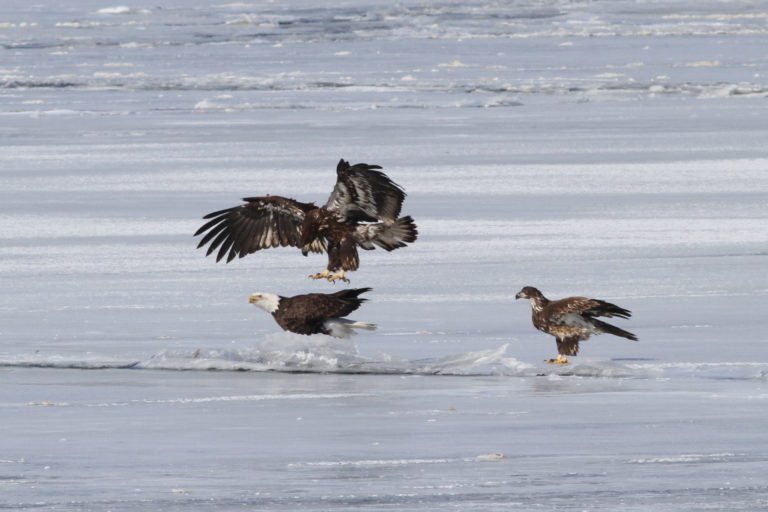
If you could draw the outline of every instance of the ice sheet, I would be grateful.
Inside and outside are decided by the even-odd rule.
[[[36,2],[9,0],[0,5],[0,506],[13,510],[369,510],[751,511],[768,507],[765,478],[768,363],[765,350],[768,240],[768,126],[765,121],[768,12],[762,4],[737,1],[565,2],[336,2],[332,7],[303,2]],[[403,212],[417,219],[419,241],[395,253],[365,252],[351,286],[371,286],[370,300],[351,317],[381,326],[347,341],[283,334],[269,316],[246,302],[257,289],[286,295],[339,288],[305,278],[324,267],[324,257],[276,249],[222,265],[203,255],[192,236],[206,213],[237,204],[240,198],[270,193],[323,203],[334,184],[334,164],[341,158],[381,165],[409,193]],[[639,343],[602,335],[583,342],[581,355],[562,368],[543,363],[556,354],[554,340],[532,329],[528,304],[513,299],[522,285],[536,285],[549,296],[587,295],[615,302],[635,314],[616,323],[638,335]]]

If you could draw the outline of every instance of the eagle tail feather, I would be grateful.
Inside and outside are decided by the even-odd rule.
[[[360,295],[364,293],[368,292],[372,290],[369,286],[364,288],[351,288],[342,290],[331,295],[335,296],[339,299],[344,301],[353,303],[357,308],[364,302],[369,300],[366,298],[361,298]]]
[[[635,334],[624,330],[620,328],[599,320],[594,319],[593,321],[597,329],[604,333],[606,333],[632,340],[633,341],[639,341]]]
[[[632,314],[631,311],[621,307],[614,304],[603,301],[599,301],[601,305],[596,309],[599,316],[613,317],[617,317],[626,319],[630,318]]]
[[[406,216],[398,219],[393,223],[385,223],[381,224],[382,229],[378,232],[376,237],[372,241],[380,247],[388,251],[391,251],[401,247],[405,247],[409,243],[414,242],[417,238],[418,234],[417,227],[414,223],[411,216]]]
[[[367,292],[372,291],[372,287],[365,287],[363,288],[352,288],[341,291],[341,294],[346,297],[351,296],[356,298],[360,295]],[[365,301],[368,299],[359,299]]]
[[[372,331],[377,329],[377,324],[366,322],[356,321],[348,325],[354,329],[359,329],[368,330]]]
[[[355,329],[374,330],[378,327],[376,324],[365,322],[355,321],[343,318],[328,319],[324,324],[324,326],[328,334],[335,337],[347,339],[352,335],[356,334]]]

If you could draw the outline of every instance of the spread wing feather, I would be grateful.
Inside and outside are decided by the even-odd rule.
[[[230,237],[225,238],[219,249],[217,256],[217,261],[221,260],[227,253],[232,245],[234,244],[235,238],[230,236]],[[238,253],[233,249],[227,257],[227,262],[231,261]]]
[[[342,159],[337,166],[337,181],[331,194],[323,208],[335,212],[341,219],[347,221],[365,222],[386,221],[394,222],[400,214],[402,203],[406,195],[402,188],[391,180],[386,174],[378,170],[380,166],[361,163],[350,166],[348,162]]]
[[[245,198],[246,204],[210,213],[202,218],[211,219],[198,229],[194,236],[205,234],[198,244],[198,248],[209,244],[206,256],[218,249],[216,262],[225,257],[227,262],[262,249],[283,246],[300,247],[302,225],[306,213],[316,207],[310,203],[302,203],[291,199],[278,196],[267,196]],[[325,250],[324,242],[319,239],[311,244],[310,251],[319,253]]]
[[[221,219],[214,219],[214,220],[206,224],[199,229],[196,235],[204,232],[210,228],[210,229],[201,240],[198,247],[202,247],[221,232],[227,225],[223,223],[219,223]],[[209,227],[214,226],[211,228]]]

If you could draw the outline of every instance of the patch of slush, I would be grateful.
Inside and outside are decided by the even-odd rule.
[[[449,375],[491,374],[497,369],[503,368],[518,372],[532,374],[534,367],[504,356],[507,348],[506,344],[494,349],[467,352],[435,359],[413,360],[401,359],[393,355],[381,353],[374,356],[361,355],[353,341],[338,339],[323,335],[304,336],[291,333],[278,333],[266,336],[251,347],[243,349],[225,350],[164,351],[136,365],[140,368],[183,370],[223,370],[330,373]]]
[[[508,343],[495,348],[453,354],[440,357],[411,360],[380,352],[372,356],[361,354],[353,341],[334,338],[324,335],[307,336],[284,332],[267,335],[250,347],[228,350],[210,349],[164,350],[144,360],[129,360],[90,354],[86,357],[78,357],[37,353],[29,355],[0,356],[0,367],[52,368],[97,370],[112,369],[142,369],[180,371],[230,371],[391,375],[427,375],[520,377],[638,379],[700,378],[711,380],[764,380],[768,374],[768,362],[682,362],[602,360],[574,356],[567,365],[532,364],[506,355]]]

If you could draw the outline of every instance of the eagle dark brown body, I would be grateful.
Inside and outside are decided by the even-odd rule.
[[[360,224],[356,222],[340,221],[334,213],[328,210],[317,208],[306,215],[302,231],[302,252],[305,256],[311,249],[313,241],[324,240],[328,257],[328,264],[325,272],[310,277],[317,278],[327,277],[328,273],[341,271],[341,275],[335,278],[345,280],[343,272],[358,270],[359,264],[358,246],[368,251],[374,249],[374,244],[390,252],[416,240],[417,232],[413,219],[409,216],[402,217],[391,223]],[[334,279],[331,275],[329,279]]]
[[[322,207],[279,196],[249,197],[243,205],[214,212],[203,217],[210,220],[198,229],[195,236],[205,233],[197,247],[209,244],[207,255],[218,249],[216,262],[225,257],[227,262],[266,248],[293,246],[300,248],[305,257],[309,252],[328,252],[328,264],[325,270],[309,277],[348,281],[343,272],[356,270],[359,266],[358,246],[369,251],[378,246],[389,252],[417,240],[418,231],[411,216],[399,217],[405,194],[401,187],[389,179],[376,165],[358,164],[352,166],[342,159],[337,166],[337,182],[327,202]]]
[[[304,335],[319,334],[324,334],[342,338],[346,338],[354,333],[353,329],[363,329],[372,330],[377,327],[373,324],[349,320],[343,317],[358,309],[368,299],[360,298],[361,294],[371,291],[371,288],[359,288],[357,289],[346,289],[332,294],[314,293],[285,297],[269,293],[255,293],[249,296],[249,302],[270,313],[280,327],[284,330]]]
[[[516,295],[516,299],[524,298],[529,300],[532,310],[532,321],[535,328],[556,338],[558,351],[558,357],[547,362],[562,364],[567,363],[566,356],[576,356],[579,350],[579,342],[588,339],[591,335],[606,333],[636,341],[637,337],[629,332],[597,319],[596,317],[617,317],[626,319],[631,317],[631,311],[601,300],[582,297],[571,297],[553,301],[548,300],[538,289],[531,287],[525,287]]]

